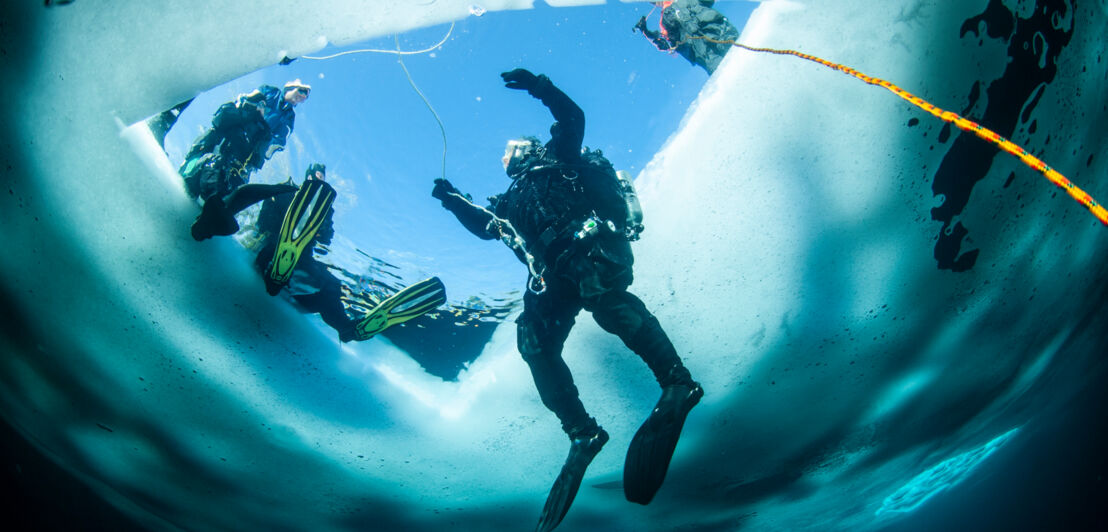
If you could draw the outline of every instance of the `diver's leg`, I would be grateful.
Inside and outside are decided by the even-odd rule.
[[[297,188],[290,185],[245,184],[242,180],[242,175],[229,168],[220,160],[217,167],[210,169],[212,174],[201,174],[201,190],[205,200],[201,213],[195,221],[191,229],[192,237],[198,241],[217,236],[229,236],[241,229],[234,215],[250,205],[278,193],[284,193]]]
[[[598,324],[607,331],[617,335],[648,364],[662,388],[662,395],[649,416],[636,433],[629,447],[624,468],[624,489],[627,500],[645,505],[649,503],[663,482],[687,416],[703,395],[702,387],[693,380],[655,317],[648,312],[641,300],[622,287],[589,300],[586,309],[590,310]]]
[[[217,134],[214,129],[209,128],[204,131],[193,143],[184,158],[185,162],[196,158],[205,153],[209,153],[214,146]]]
[[[232,212],[228,212],[224,200],[225,194],[222,186],[226,182],[223,175],[224,171],[218,160],[208,164],[204,164],[194,175],[190,176],[197,187],[198,196],[204,200],[201,212],[194,221],[190,229],[192,237],[198,242],[215,236],[225,236],[233,234],[239,230],[239,225]]]
[[[729,42],[735,42],[739,35],[730,31],[723,31],[720,36],[715,39],[721,42],[715,43],[706,43],[706,54],[705,67],[709,74],[714,73],[722,62],[726,55],[733,47]]]
[[[595,320],[605,331],[619,336],[626,346],[641,357],[647,364],[662,387],[677,384],[696,385],[678,355],[675,348],[658,321],[646,308],[640,299],[623,289],[616,289],[605,293],[588,301],[585,308],[591,312]]]
[[[207,128],[194,142],[185,156],[179,172],[185,174],[190,164],[204,155],[212,152],[222,137],[215,128]]]
[[[572,297],[555,297],[558,286],[549,286],[542,296],[527,292],[524,297],[524,312],[517,321],[518,348],[531,369],[536,387],[545,406],[555,413],[561,421],[563,429],[571,439],[570,450],[559,474],[552,485],[537,526],[538,532],[547,532],[554,529],[566,515],[578,491],[588,466],[609,439],[608,435],[585,410],[580,400],[570,372],[561,355],[564,343],[580,309],[579,299]]]
[[[178,171],[184,182],[187,195],[192,199],[206,199],[216,193],[211,184],[219,179],[213,175],[220,171],[218,167],[218,158],[212,153],[201,153],[196,156],[183,162]]]
[[[712,75],[722,61],[723,55],[714,51],[714,50],[703,58],[703,66],[709,75]]]
[[[347,315],[341,299],[342,293],[336,282],[335,286],[327,285],[318,293],[315,312],[319,313],[324,322],[341,334],[340,337],[346,336],[349,337],[353,335],[353,322]]]
[[[198,242],[216,236],[225,236],[233,234],[238,231],[239,225],[233,214],[227,211],[221,197],[215,195],[206,200],[201,211],[190,228],[191,236]]]
[[[339,334],[340,341],[346,342],[354,340],[354,321],[349,318],[342,302],[341,282],[328,271],[326,266],[313,258],[305,256],[296,267],[308,274],[308,283],[320,291],[311,294],[294,296],[296,300],[307,310],[314,313],[318,313],[326,324],[336,330]]]
[[[341,300],[341,291],[329,287],[314,293],[294,296],[295,300],[308,312],[319,314],[325,323],[339,333],[340,340],[344,342],[352,341],[354,333],[354,323],[347,315]]]
[[[255,258],[254,265],[255,269],[263,275],[274,255],[277,245],[274,237],[268,237],[265,242],[264,245]]]
[[[243,184],[222,199],[227,211],[232,214],[236,214],[252,205],[270,197],[288,193],[295,193],[299,187],[289,184],[251,184]]]
[[[287,192],[289,185],[258,185],[248,186],[250,175],[250,169],[238,159],[225,153],[224,144],[212,156],[208,157],[198,170],[185,178],[187,187],[195,187],[199,196],[204,199],[204,210],[194,224],[193,235],[196,240],[202,240],[216,235],[225,236],[233,234],[240,229],[234,215],[252,204],[278,193]]]
[[[529,366],[542,403],[560,419],[563,430],[572,438],[575,432],[595,430],[596,422],[586,413],[569,369],[562,357],[564,343],[575,321],[575,317],[580,308],[573,300],[556,297],[549,291],[539,296],[528,291],[524,297],[524,311],[517,320],[517,346],[524,360]]]
[[[709,50],[707,41],[701,40],[696,40],[685,44],[687,55],[683,53],[688,60],[693,63],[702,67],[711,75],[715,69],[711,64],[711,51]]]

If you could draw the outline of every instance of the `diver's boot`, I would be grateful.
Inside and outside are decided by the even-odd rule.
[[[301,257],[312,246],[318,232],[328,218],[336,193],[332,187],[322,180],[309,179],[303,182],[293,197],[283,219],[273,256],[264,271],[263,276],[267,292],[271,295],[275,295],[288,284]],[[253,197],[236,204],[244,206],[250,201],[261,197]]]
[[[548,532],[554,529],[563,519],[567,513],[578,491],[587,467],[609,439],[609,434],[600,427],[596,427],[595,431],[572,438],[570,451],[561,471],[551,489],[546,502],[536,530],[540,532]]]
[[[349,323],[335,328],[339,335],[339,339],[341,343],[346,343],[357,340],[355,329],[355,323],[351,320]]]
[[[662,395],[649,417],[636,433],[629,447],[624,467],[624,489],[627,500],[645,505],[649,503],[663,483],[667,471],[684,423],[689,412],[702,398],[704,393],[699,384],[692,382],[688,384],[675,384],[664,387]]]
[[[227,236],[236,233],[239,229],[239,225],[233,214],[227,210],[222,199],[217,195],[206,200],[200,213],[192,225],[191,234],[196,241],[201,241],[216,236]]]

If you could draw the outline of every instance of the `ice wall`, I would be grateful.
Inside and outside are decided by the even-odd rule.
[[[197,244],[183,230],[197,212],[141,129],[120,129],[239,74],[323,47],[466,16],[471,3],[319,2],[308,9],[295,2],[158,4],[83,0],[56,9],[10,2],[4,6],[3,64],[10,91],[3,101],[4,227],[9,252],[1,254],[3,322],[0,400],[6,420],[99,493],[146,526],[197,529],[516,529],[533,523],[566,449],[556,423],[540,404],[514,348],[514,330],[503,326],[481,359],[456,385],[436,382],[384,341],[344,350],[283,303],[265,295],[244,254],[228,239]],[[709,394],[691,419],[665,488],[647,509],[625,503],[618,484],[625,445],[658,394],[643,365],[584,317],[565,349],[587,406],[614,436],[595,464],[564,527],[667,530],[679,526],[873,529],[898,515],[878,512],[887,496],[928,467],[1038,419],[1070,394],[1057,380],[1083,386],[1103,378],[1103,323],[1095,313],[1105,294],[1105,228],[1034,172],[1004,154],[989,159],[977,176],[967,161],[994,148],[955,132],[885,91],[806,61],[734,51],[709,82],[679,131],[639,179],[648,228],[639,244],[635,290],[658,315]],[[964,32],[962,25],[997,5],[1019,19],[1037,20],[1029,3],[838,2],[772,1],[759,7],[741,39],[748,44],[800,49],[887,79],[951,110],[983,113],[1000,103],[986,88],[1003,80],[1022,37],[991,36],[983,20]],[[1071,28],[1067,42],[1039,40],[1030,49],[1058,72],[1026,95],[1011,137],[1104,200],[1104,4],[1058,2],[1044,27]],[[952,165],[976,183],[946,231],[931,211],[955,200],[940,181]],[[530,2],[482,2],[486,9],[526,7]]]
[[[853,529],[870,519],[882,500],[872,497],[899,459],[919,473],[952,447],[980,445],[1018,425],[1036,425],[1027,403],[1049,403],[1072,393],[1057,375],[1075,369],[1103,379],[1105,340],[1090,326],[1105,292],[1106,228],[1037,173],[969,134],[945,131],[943,123],[885,90],[798,58],[734,51],[704,89],[682,131],[661,151],[639,180],[649,228],[638,251],[637,285],[665,323],[681,323],[673,339],[687,348],[693,373],[702,376],[715,415],[697,418],[707,452],[685,462],[684,479],[720,474],[722,489],[704,495],[721,504],[814,490],[792,502],[757,508],[758,519],[790,529],[803,526]],[[768,2],[756,11],[741,39],[751,46],[798,49],[891,81],[942,107],[971,116],[1037,154],[1101,199],[1105,196],[1104,3],[1090,2],[914,2],[893,7],[859,2]]]

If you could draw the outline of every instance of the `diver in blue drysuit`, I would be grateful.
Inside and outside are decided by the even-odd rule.
[[[293,128],[295,117],[294,107],[307,99],[311,88],[297,80],[288,82],[282,89],[266,85],[221,106],[213,117],[212,126],[195,141],[178,171],[184,180],[189,197],[203,200],[204,209],[192,226],[192,236],[199,241],[213,236],[233,234],[239,228],[232,215],[263,199],[288,191],[283,185],[248,184],[250,174],[258,169],[278,151],[283,150],[286,141]]]

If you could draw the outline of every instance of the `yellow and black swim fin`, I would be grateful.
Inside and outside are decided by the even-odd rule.
[[[273,256],[265,272],[266,291],[275,296],[291,277],[294,269],[306,247],[311,243],[324,222],[336,196],[335,190],[323,180],[309,179],[302,184],[293,199],[285,215],[280,231],[278,243]]]
[[[439,277],[433,277],[412,285],[400,291],[384,300],[355,324],[354,336],[356,340],[367,340],[391,326],[396,325],[425,314],[446,302],[445,288]]]

